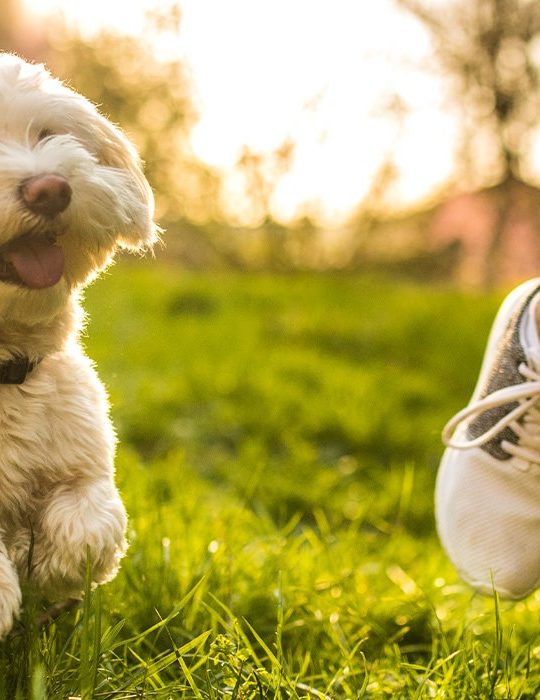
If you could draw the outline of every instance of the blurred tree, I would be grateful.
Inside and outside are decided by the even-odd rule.
[[[258,228],[264,252],[262,257],[266,259],[268,266],[279,269],[290,266],[292,260],[288,249],[293,230],[277,222],[272,211],[272,201],[281,177],[290,169],[295,154],[295,143],[291,140],[286,138],[279,147],[267,153],[259,153],[244,145],[236,165],[242,184],[243,199],[245,204],[243,215],[249,225]]]
[[[444,11],[423,0],[396,0],[397,4],[417,17],[430,32],[436,56],[444,73],[452,79],[455,97],[463,112],[463,122],[460,179],[473,186],[498,184],[497,211],[485,267],[485,281],[489,284],[495,280],[501,240],[509,224],[516,185],[527,179],[532,167],[529,161],[531,138],[537,126],[540,107],[540,4],[535,0],[453,0],[446,5]]]
[[[389,140],[378,167],[372,176],[370,186],[358,205],[352,218],[353,230],[353,236],[345,238],[348,251],[347,266],[354,269],[363,264],[369,257],[376,234],[382,230],[381,223],[388,218],[388,211],[391,210],[392,197],[395,192],[395,185],[399,178],[399,169],[395,162],[396,149],[402,138],[406,121],[410,111],[408,105],[399,94],[393,93],[385,97],[372,111],[373,116],[390,121],[393,126],[393,134]]]
[[[87,40],[80,36],[65,32],[60,40],[57,32],[50,48],[47,62],[54,72],[87,97],[98,104],[103,112],[124,129],[135,142],[146,165],[146,171],[155,191],[159,218],[166,223],[186,219],[201,221],[215,216],[219,181],[216,176],[196,159],[190,148],[189,133],[196,119],[191,89],[183,64],[177,60],[156,60],[149,49],[135,37],[104,32]]]
[[[539,63],[540,59],[540,4],[535,0],[452,0],[442,9],[422,0],[396,0],[397,4],[410,12],[422,22],[430,32],[435,52],[443,71],[453,80],[454,92],[467,117],[466,147],[470,155],[478,155],[475,150],[485,149],[485,135],[486,131],[492,145],[490,166],[497,169],[487,174],[488,179],[496,174],[498,180],[523,177],[528,145],[532,130],[537,126],[540,103]],[[473,159],[481,167],[485,167],[485,157]],[[487,173],[478,173],[485,181]]]
[[[272,200],[280,178],[289,170],[294,156],[295,144],[287,138],[279,147],[268,153],[258,153],[245,145],[237,161],[236,167],[243,181],[243,187],[249,207],[249,213],[250,223],[256,224],[272,217]]]

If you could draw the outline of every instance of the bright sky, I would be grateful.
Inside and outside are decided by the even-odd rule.
[[[167,43],[168,50],[178,52],[192,71],[201,117],[193,133],[193,147],[198,157],[224,172],[231,194],[238,187],[232,171],[244,144],[259,152],[274,150],[287,138],[297,143],[294,165],[277,189],[272,205],[276,216],[288,218],[316,209],[330,219],[346,216],[368,190],[374,174],[391,151],[402,174],[391,197],[394,203],[410,203],[426,196],[445,181],[452,171],[457,129],[455,117],[445,112],[439,79],[424,70],[429,54],[428,38],[421,27],[411,18],[395,10],[391,0],[180,0],[182,19],[179,35]],[[135,33],[144,28],[144,8],[159,5],[159,0],[24,0],[29,9],[43,14],[61,9],[67,18],[91,33],[104,24]],[[400,129],[383,108],[398,90],[409,110]]]

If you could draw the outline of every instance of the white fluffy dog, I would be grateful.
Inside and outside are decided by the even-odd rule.
[[[83,317],[79,304],[80,290],[109,263],[118,247],[138,250],[150,247],[157,237],[153,217],[153,198],[133,146],[86,99],[72,91],[39,66],[29,64],[10,54],[0,54],[0,636],[6,636],[21,606],[20,579],[25,579],[50,600],[79,596],[84,589],[87,555],[89,550],[93,582],[98,584],[113,578],[125,549],[126,513],[114,483],[115,436],[108,417],[107,395],[77,341]]]

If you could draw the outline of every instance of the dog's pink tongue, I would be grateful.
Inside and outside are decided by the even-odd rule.
[[[28,288],[41,289],[50,287],[56,284],[62,276],[64,271],[64,254],[62,248],[43,240],[36,240],[28,239],[15,245],[4,253],[4,258],[12,264],[21,280]]]

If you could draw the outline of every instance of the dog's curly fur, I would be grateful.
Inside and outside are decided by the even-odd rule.
[[[42,66],[30,64],[10,54],[0,54],[0,265],[0,363],[21,355],[38,364],[22,384],[0,384],[0,637],[6,635],[19,613],[21,604],[20,580],[25,579],[50,600],[79,596],[84,587],[88,549],[92,566],[92,579],[97,585],[114,577],[125,550],[126,513],[114,483],[115,433],[109,421],[107,395],[77,340],[84,320],[79,301],[82,288],[108,265],[118,247],[133,250],[150,249],[158,232],[153,221],[153,198],[134,147],[90,102],[51,76]],[[27,244],[31,246],[52,246],[63,261],[59,279],[34,285],[17,266],[13,267],[9,251]],[[21,189],[27,183],[51,174],[69,186],[69,200],[51,213],[29,205]]]

